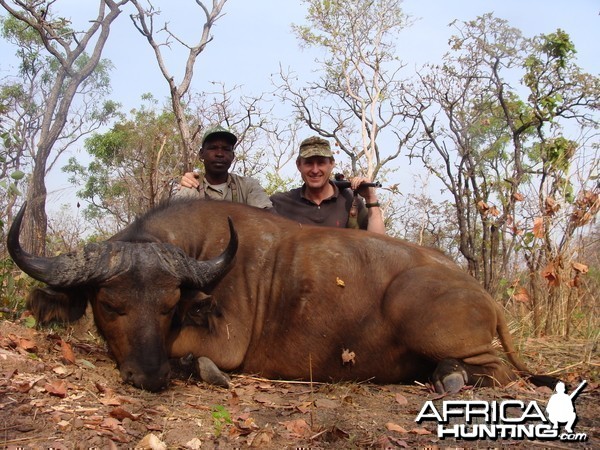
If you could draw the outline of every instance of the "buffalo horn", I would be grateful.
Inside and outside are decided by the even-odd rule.
[[[234,258],[238,247],[238,242],[237,233],[229,216],[228,219],[230,237],[229,244],[222,254],[210,260],[204,261],[199,261],[188,258],[190,263],[187,270],[182,277],[182,284],[192,287],[203,287],[211,283],[225,274]]]
[[[26,206],[25,202],[13,221],[7,237],[7,248],[12,258],[19,268],[33,278],[51,286],[64,288],[96,283],[132,269],[135,265],[147,260],[153,249],[162,255],[163,262],[167,262],[167,266],[174,265],[172,275],[180,278],[182,284],[194,287],[204,287],[226,273],[237,251],[238,243],[237,234],[229,217],[230,240],[228,246],[222,254],[208,261],[198,261],[185,255],[180,248],[169,249],[171,245],[158,243],[138,244],[117,241],[86,245],[81,252],[64,254],[51,258],[33,256],[21,248],[19,240],[20,229]]]
[[[21,224],[26,208],[27,202],[24,203],[15,217],[9,231],[7,238],[7,248],[11,257],[18,267],[33,278],[40,281],[46,281],[46,277],[50,270],[52,259],[40,257],[36,257],[26,252],[20,245],[19,239]]]
[[[26,206],[26,201],[16,216],[12,224],[7,237],[7,248],[12,258],[19,268],[33,278],[54,287],[66,288],[88,284],[105,279],[123,270],[129,262],[122,257],[122,247],[127,243],[109,243],[89,244],[84,247],[83,251],[75,253],[68,253],[50,258],[31,255],[22,248],[19,241],[20,229]]]

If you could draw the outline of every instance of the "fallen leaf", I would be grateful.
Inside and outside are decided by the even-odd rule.
[[[282,425],[290,432],[299,437],[306,437],[312,435],[311,430],[309,426],[304,419],[297,419],[295,420],[280,422],[281,426]]]
[[[389,423],[386,423],[386,427],[389,431],[393,431],[404,434],[409,432],[405,428],[397,424],[391,422],[387,422]]]
[[[410,433],[413,433],[419,435],[427,435],[432,434],[430,431],[424,428],[415,428],[410,430]]]
[[[134,421],[138,419],[139,415],[137,417],[123,408],[117,407],[110,411],[109,415],[114,418],[122,421],[123,419],[128,418]]]
[[[111,417],[105,417],[100,426],[103,428],[111,430],[119,431],[123,431],[121,426],[120,421],[115,418]]]
[[[84,359],[78,359],[77,362],[83,366],[90,369],[95,369],[96,367],[94,364]]]
[[[101,403],[106,406],[120,406],[122,403],[120,399],[116,397],[112,396],[111,396],[100,399],[100,403]]]
[[[247,445],[253,448],[265,448],[270,446],[274,433],[271,429],[265,429],[249,434],[247,441]]]
[[[155,450],[167,450],[167,445],[161,441],[156,435],[152,434],[147,434],[136,446],[137,448],[141,448]]]
[[[406,405],[408,404],[408,400],[402,395],[398,393],[395,395],[395,399],[398,404],[402,405]]]
[[[338,277],[336,277],[336,284],[341,287],[345,287],[345,282],[341,279]]]
[[[66,397],[67,393],[67,389],[65,381],[60,381],[56,380],[45,385],[44,388],[49,394],[57,396],[62,398]]]
[[[185,448],[187,449],[194,450],[199,450],[202,446],[202,441],[201,441],[197,438],[193,438],[193,439],[189,441],[185,444]]]
[[[61,347],[62,358],[67,362],[73,364],[75,364],[75,356],[73,352],[72,348],[70,344],[61,339],[60,343]]]
[[[62,376],[66,375],[70,373],[70,371],[65,368],[65,367],[61,365],[53,368],[52,371],[58,375],[62,375]]]

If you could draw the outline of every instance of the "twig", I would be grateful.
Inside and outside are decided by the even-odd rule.
[[[553,371],[548,372],[547,375],[552,375],[572,368],[580,365],[584,364],[584,360],[580,362],[576,363],[563,368],[560,368]]]
[[[58,436],[51,436],[47,437],[41,437],[23,438],[19,438],[10,440],[2,441],[2,444],[6,446],[11,444],[15,444],[25,442],[32,442],[44,440],[53,440],[58,439]]]
[[[329,384],[324,382],[316,382],[296,380],[274,380],[255,376],[235,374],[231,376],[234,378],[248,379],[256,381],[270,382],[276,384],[288,384],[309,385],[324,385]]]
[[[327,432],[329,430],[324,430],[310,437],[309,440],[311,440],[311,441],[317,438]]]

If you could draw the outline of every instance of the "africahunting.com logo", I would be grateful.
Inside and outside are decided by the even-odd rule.
[[[415,420],[419,424],[426,421],[437,421],[437,434],[440,439],[451,438],[468,440],[487,439],[541,440],[588,441],[588,436],[584,433],[576,433],[573,428],[577,420],[574,401],[586,384],[585,380],[570,394],[565,393],[565,384],[559,381],[543,412],[536,401],[525,402],[517,400],[493,401],[443,401],[440,409],[431,401],[426,401]]]

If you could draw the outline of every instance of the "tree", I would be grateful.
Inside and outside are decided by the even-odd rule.
[[[78,193],[78,197],[90,203],[85,212],[87,219],[95,222],[97,228],[108,234],[128,224],[138,215],[157,205],[162,200],[169,196],[173,179],[179,174],[178,168],[181,164],[181,143],[174,114],[170,111],[157,112],[155,100],[147,94],[145,104],[138,110],[133,110],[130,119],[117,122],[107,133],[95,134],[86,140],[85,147],[94,160],[86,167],[79,164],[75,158],[71,158],[63,170],[71,175],[70,182],[84,187]]]
[[[529,39],[503,21],[488,14],[471,21],[454,24],[457,34],[450,39],[451,50],[445,55],[443,64],[424,71],[415,87],[407,92],[406,98],[422,127],[422,134],[411,150],[411,155],[440,180],[453,200],[460,241],[459,247],[471,273],[478,278],[491,293],[497,293],[517,251],[525,250],[527,239],[543,239],[544,255],[539,261],[549,262],[549,255],[556,252],[557,227],[548,226],[551,217],[544,213],[547,200],[557,193],[576,189],[571,178],[580,177],[578,187],[588,193],[591,172],[569,173],[570,162],[577,158],[593,161],[597,148],[597,117],[600,95],[598,78],[582,72],[573,61],[574,46],[562,31]],[[522,232],[524,228],[534,229],[535,217],[545,217],[546,226],[544,234],[539,227],[530,234]],[[541,262],[529,266],[531,278],[538,274]],[[576,143],[563,135],[573,131],[580,136]],[[562,200],[569,205],[575,198],[563,195]],[[522,254],[527,258],[535,257],[530,251]]]
[[[304,46],[316,48],[325,51],[326,59],[318,62],[320,69],[320,78],[302,87],[295,86],[294,75],[280,71],[279,95],[294,108],[298,120],[323,137],[333,139],[336,146],[350,159],[351,171],[355,174],[362,171],[369,177],[376,177],[383,167],[398,157],[403,146],[415,131],[414,122],[404,122],[405,112],[404,107],[399,101],[402,83],[399,77],[403,65],[395,55],[394,39],[407,24],[407,18],[396,0],[377,0],[373,1],[351,0],[303,0],[308,6],[308,26],[294,26],[299,39]],[[387,152],[380,149],[380,136],[385,130],[395,137],[395,148]]]
[[[190,171],[192,167],[192,158],[199,143],[201,135],[199,128],[192,131],[185,114],[186,95],[189,91],[194,73],[194,67],[198,56],[212,39],[210,32],[214,24],[221,16],[222,9],[227,0],[213,0],[211,11],[200,0],[196,0],[197,5],[202,9],[205,19],[199,41],[194,45],[188,45],[171,31],[166,23],[158,32],[166,33],[166,40],[162,43],[157,41],[154,26],[154,18],[160,13],[150,4],[148,9],[144,8],[139,0],[131,0],[137,10],[137,14],[130,16],[135,27],[148,41],[153,50],[161,72],[168,84],[170,93],[172,107],[175,115],[183,147],[183,170]],[[163,57],[162,47],[170,47],[173,41],[177,42],[189,50],[183,78],[178,85],[174,77],[170,72]]]
[[[29,182],[27,195],[30,230],[25,230],[26,241],[25,245],[37,254],[44,254],[47,229],[47,219],[45,208],[47,193],[45,181],[51,155],[56,154],[55,145],[62,138],[71,143],[84,133],[83,128],[88,122],[101,123],[114,111],[115,104],[107,104],[105,108],[93,109],[85,99],[86,94],[101,92],[98,88],[107,88],[108,79],[91,81],[90,77],[99,66],[103,48],[108,38],[111,24],[121,12],[121,7],[129,1],[100,0],[98,13],[87,30],[80,32],[71,29],[69,20],[53,15],[54,1],[30,0],[0,0],[0,5],[20,24],[21,28],[14,28],[18,46],[22,42],[21,52],[22,70],[32,80],[42,75],[37,81],[39,89],[31,99],[41,106],[42,115],[31,119],[37,122],[31,149],[34,148],[32,173]],[[71,116],[73,102],[76,97],[82,98],[80,115]],[[72,123],[77,133],[64,127]],[[95,73],[100,77],[106,74],[105,69]],[[44,64],[41,73],[38,65]],[[91,47],[91,54],[85,53]],[[48,55],[42,56],[44,50]]]

